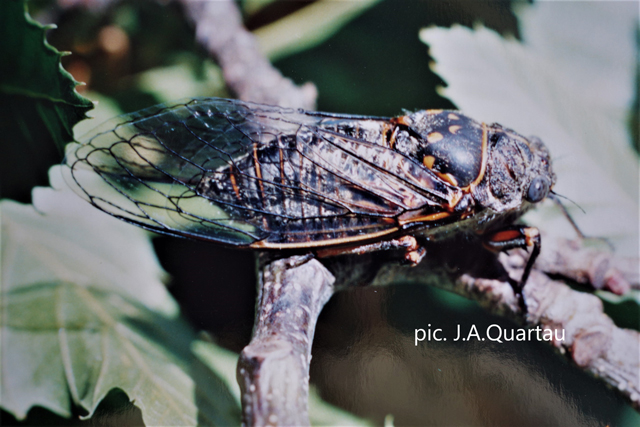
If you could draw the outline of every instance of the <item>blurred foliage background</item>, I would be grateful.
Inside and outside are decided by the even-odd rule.
[[[531,343],[507,345],[469,344],[445,348],[409,346],[414,328],[443,324],[484,325],[495,323],[515,327],[506,320],[488,316],[474,303],[434,289],[398,286],[386,289],[356,289],[335,295],[320,316],[314,344],[311,377],[324,399],[379,424],[391,413],[397,425],[449,424],[538,425],[553,422],[553,415],[538,412],[546,404],[512,408],[509,394],[514,387],[535,400],[538,389],[531,389],[531,375],[539,387],[570,403],[582,425],[632,425],[638,419],[615,393],[555,355],[548,345]],[[273,55],[275,66],[296,83],[313,82],[319,90],[317,110],[352,114],[397,115],[405,109],[456,108],[450,101],[439,96],[436,88],[444,83],[431,70],[427,47],[417,39],[419,30],[427,26],[472,25],[479,22],[503,35],[518,37],[518,26],[509,1],[371,1],[335,26],[329,24],[340,17],[330,12],[332,2],[247,0],[240,2],[247,28],[263,38],[265,50]],[[124,0],[85,2],[85,7],[70,7],[66,1],[30,1],[30,13],[41,23],[55,22],[59,28],[48,33],[48,42],[61,51],[70,51],[61,64],[79,81],[87,83],[78,92],[109,106],[112,111],[129,112],[172,99],[195,96],[231,96],[216,65],[195,41],[194,31],[177,2]],[[153,243],[162,265],[171,275],[170,291],[181,305],[185,317],[199,330],[209,331],[219,344],[238,353],[250,340],[255,296],[254,254],[203,243],[157,236]],[[18,161],[10,151],[2,157],[2,197],[28,203],[33,186],[47,186],[47,169],[63,160],[54,142],[42,136],[29,147],[27,160]],[[277,25],[320,3],[324,6],[327,31],[304,43],[286,42],[289,35],[276,33],[290,27]],[[130,414],[113,422],[134,424],[140,421],[122,393],[114,392],[101,408],[105,412]],[[446,388],[438,376],[445,360],[453,363],[446,368],[468,378],[463,388]],[[24,425],[65,424],[72,423],[38,408],[31,413]],[[637,312],[632,308],[630,314],[617,313],[619,325],[636,326]],[[471,400],[483,409],[479,414],[457,413],[463,402]],[[478,371],[471,367],[480,358],[486,358],[486,370]],[[2,425],[18,424],[8,413],[2,412]],[[12,141],[5,136],[2,141],[3,152]],[[512,370],[500,371],[499,365],[512,365]]]

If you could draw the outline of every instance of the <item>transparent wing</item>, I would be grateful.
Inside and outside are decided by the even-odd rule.
[[[65,180],[81,195],[95,206],[111,215],[161,233],[211,240],[238,246],[249,246],[257,242],[317,246],[396,231],[395,216],[425,204],[437,205],[436,196],[447,189],[387,148],[322,130],[321,124],[327,115],[208,97],[163,105],[113,119],[103,125],[81,144],[70,144],[67,149]],[[376,164],[372,159],[379,159],[382,153],[386,163]],[[420,191],[417,184],[425,184],[427,191]],[[349,115],[348,120],[368,119]]]
[[[196,186],[203,176],[226,164],[235,156],[243,152],[247,136],[233,126],[233,121],[242,120],[241,116],[246,107],[237,103],[221,100],[192,100],[188,102],[154,107],[110,120],[97,129],[81,144],[70,144],[67,148],[65,179],[76,191],[95,206],[112,215],[155,231],[198,238],[209,238],[235,244],[246,244],[265,237],[248,223],[236,222],[222,209],[197,195]]]

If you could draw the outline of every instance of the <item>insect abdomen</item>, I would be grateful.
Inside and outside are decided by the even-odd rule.
[[[233,160],[230,164],[203,178],[197,188],[199,194],[229,213],[231,217],[240,217],[270,235],[266,241],[270,243],[287,244],[318,242],[326,242],[338,239],[347,239],[383,228],[388,228],[388,224],[383,227],[376,220],[358,215],[349,208],[349,199],[363,210],[369,203],[372,210],[386,203],[383,199],[358,188],[336,175],[328,172],[300,153],[295,136],[282,135],[266,144],[257,147],[249,153]]]

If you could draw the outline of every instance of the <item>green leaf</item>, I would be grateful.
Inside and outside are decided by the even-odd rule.
[[[225,85],[221,69],[210,60],[206,60],[202,65],[204,75],[200,78],[196,77],[192,65],[187,61],[180,61],[172,65],[164,67],[158,67],[139,74],[137,78],[140,89],[153,95],[158,101],[163,103],[183,98],[187,98],[209,96],[221,96],[225,95]]]
[[[21,419],[32,405],[39,405],[69,417],[70,399],[92,415],[100,401],[114,388],[121,388],[141,410],[146,425],[195,425],[198,421],[208,425],[226,425],[238,422],[240,412],[223,382],[189,351],[194,335],[185,324],[159,315],[116,294],[62,282],[48,282],[22,287],[3,293],[2,354],[3,389],[3,406]]]
[[[93,101],[95,108],[87,114],[87,120],[84,120],[75,125],[73,129],[74,136],[74,140],[79,141],[83,140],[84,136],[95,130],[96,127],[112,118],[123,114],[123,112],[112,98],[107,97],[97,92],[88,92],[87,97]]]
[[[53,188],[34,188],[34,206],[7,201],[1,202],[2,212],[2,290],[7,291],[37,283],[61,282],[78,284],[120,294],[127,299],[138,302],[157,312],[170,316],[178,315],[178,307],[162,283],[168,277],[158,264],[147,232],[102,213],[73,193],[62,180],[61,166],[51,168],[50,177]]]
[[[75,123],[85,118],[85,113],[93,107],[91,101],[79,95],[74,89],[78,84],[69,73],[61,67],[60,58],[64,55],[46,42],[45,31],[55,26],[45,27],[33,20],[25,9],[24,1],[8,0],[0,3],[0,38],[3,42],[1,54],[3,58],[12,58],[1,62],[0,68],[0,94],[20,99],[32,108],[27,115],[25,111],[16,111],[16,116],[22,117],[20,125],[27,132],[29,125],[39,121],[48,128],[52,136],[60,147],[71,140],[71,129]]]
[[[523,25],[524,43],[500,37],[497,33],[483,28],[472,30],[458,26],[449,29],[433,28],[421,30],[420,38],[430,46],[430,53],[436,61],[435,69],[448,85],[441,92],[466,113],[485,122],[498,122],[523,134],[540,136],[550,150],[558,178],[554,191],[573,200],[586,211],[586,215],[570,203],[567,207],[583,232],[588,236],[609,238],[621,254],[637,257],[639,229],[638,216],[638,158],[631,147],[626,121],[635,72],[633,36],[637,27],[637,9],[630,3],[561,3],[536,3],[527,15],[537,23]],[[550,201],[529,214],[526,219],[551,235],[574,238],[575,234],[565,218]],[[605,32],[609,42],[599,40]]]
[[[61,53],[47,43],[45,36],[46,31],[54,26],[44,27],[31,19],[22,0],[5,0],[0,3],[0,59],[0,108],[0,133],[3,143],[3,161],[2,170],[3,194],[13,197],[31,189],[34,185],[46,183],[46,170],[60,160],[54,149],[53,141],[61,154],[63,145],[72,140],[72,126],[85,117],[85,113],[92,108],[92,103],[74,90],[78,83],[60,66]],[[23,178],[14,178],[11,168],[20,168]]]
[[[276,0],[242,0],[242,8],[244,13],[250,16],[258,12],[262,9],[275,1]]]
[[[2,229],[0,348],[2,407],[21,420],[35,404],[65,416],[70,416],[72,404],[84,409],[90,417],[102,399],[114,388],[122,389],[141,410],[146,425],[238,425],[241,410],[216,371],[215,363],[204,364],[190,349],[197,344],[193,331],[178,316],[177,306],[160,281],[165,275],[154,256],[147,233],[101,213],[66,188],[57,167],[50,172],[53,189],[38,188],[34,193],[34,207],[10,201],[1,201]]]

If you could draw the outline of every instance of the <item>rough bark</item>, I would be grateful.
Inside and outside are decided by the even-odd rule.
[[[242,350],[236,374],[242,391],[243,425],[257,426],[272,425],[308,425],[309,369],[312,345],[316,322],[322,308],[333,293],[334,277],[316,259],[306,256],[296,256],[263,264],[260,269],[255,323],[251,343]]]
[[[448,254],[428,258],[415,268],[403,266],[386,254],[351,255],[325,259],[321,263],[308,257],[292,257],[268,263],[263,258],[256,323],[252,343],[243,351],[238,373],[244,394],[245,422],[249,425],[263,425],[275,421],[282,424],[308,425],[306,404],[311,342],[316,316],[333,291],[358,286],[387,286],[399,283],[436,286],[479,301],[490,312],[511,318],[531,328],[547,328],[564,332],[564,340],[550,342],[558,351],[568,357],[579,367],[600,378],[623,395],[637,408],[640,404],[640,354],[640,334],[636,331],[617,327],[604,312],[601,300],[592,294],[573,290],[563,282],[552,279],[540,269],[547,261],[536,265],[523,291],[526,311],[522,311],[508,277],[484,277],[476,271],[471,274],[465,273],[466,266],[443,268]],[[607,252],[594,251],[581,245],[579,241],[545,239],[555,259],[553,275],[570,276],[576,269],[589,270],[593,259],[609,258],[614,265],[620,260]],[[510,255],[500,254],[497,261],[512,280],[518,280],[528,255],[525,251],[513,251]],[[303,320],[282,312],[293,306],[305,307]],[[572,260],[572,267],[565,271],[557,265],[567,265],[567,259]],[[614,269],[611,274],[625,276]],[[567,246],[572,250],[556,251]],[[273,400],[276,395],[285,399]]]

